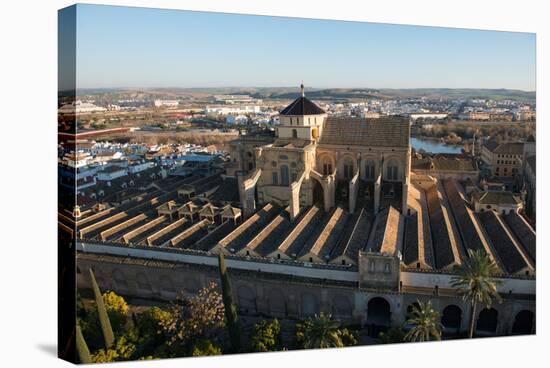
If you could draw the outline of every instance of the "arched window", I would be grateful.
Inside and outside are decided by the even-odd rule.
[[[365,164],[365,176],[366,180],[374,180],[375,178],[375,164],[373,160],[367,160]]]
[[[393,181],[397,181],[398,179],[398,164],[396,160],[392,159],[390,161],[389,159],[386,169],[386,180]]]
[[[312,316],[319,313],[319,305],[316,298],[313,294],[307,293],[305,293],[302,297],[301,310],[301,314],[304,316]]]
[[[444,308],[441,317],[441,322],[444,328],[451,331],[455,332],[459,332],[461,326],[462,320],[462,310],[458,306],[454,305],[449,305]]]
[[[415,308],[417,309],[420,307],[418,302],[411,303],[413,304],[408,305],[406,312],[406,318],[407,320],[413,318],[414,318],[414,316],[413,312]]]
[[[241,286],[237,288],[237,299],[238,303],[237,304],[240,310],[246,313],[251,312],[256,312],[256,296],[253,290],[249,287],[245,285],[241,285]]]
[[[498,320],[498,311],[493,308],[484,308],[479,314],[476,327],[476,330],[488,333],[495,333],[497,328]]]
[[[389,302],[383,298],[379,297],[374,297],[368,302],[367,309],[367,324],[375,325],[380,326],[389,326],[391,321],[391,308]]]
[[[281,175],[281,185],[286,186],[290,185],[289,184],[289,170],[287,165],[281,165],[280,171]]]
[[[334,298],[332,305],[332,309],[334,314],[338,317],[348,318],[352,315],[352,311],[353,309],[350,299],[347,297],[342,295]]]
[[[292,129],[292,138],[297,138],[297,131],[296,129]]]
[[[322,171],[323,175],[328,175],[332,174],[332,164],[330,160],[326,157],[322,160]]]
[[[346,158],[344,161],[343,170],[344,168],[344,178],[347,179],[351,179],[353,176],[354,175],[353,171],[353,163],[350,158]]]
[[[138,289],[146,291],[151,291],[151,286],[144,273],[138,273],[136,276],[136,281],[138,288]]]
[[[160,282],[160,289],[161,293],[166,293],[170,294],[175,293],[175,288],[173,284],[173,282],[171,278],[167,276],[161,276],[159,280]]]
[[[523,334],[532,334],[534,325],[534,316],[533,312],[526,310],[521,310],[515,317],[512,329],[512,334],[516,335]]]
[[[269,303],[268,303],[271,314],[282,316],[286,316],[287,312],[286,300],[285,295],[281,289],[276,288],[268,291],[268,299]]]

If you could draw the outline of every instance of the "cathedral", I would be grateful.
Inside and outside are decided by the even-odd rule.
[[[317,204],[327,212],[336,206],[341,206],[352,214],[359,208],[363,208],[375,214],[391,206],[406,214],[411,162],[410,124],[408,119],[400,116],[390,116],[373,119],[346,117],[329,117],[326,112],[306,97],[302,84],[301,96],[281,111],[275,139],[256,136],[244,136],[230,144],[231,164],[228,174],[233,173],[238,179],[240,200],[245,214],[253,213],[258,205],[272,202],[288,208],[291,218],[297,217],[303,208]]]
[[[219,276],[217,254],[226,255],[239,312],[245,315],[303,319],[324,311],[347,323],[371,327],[371,333],[378,337],[375,327],[403,326],[413,305],[419,301],[433,300],[446,334],[459,335],[468,329],[467,315],[475,312],[479,335],[488,336],[533,332],[535,328],[535,280],[536,233],[519,211],[495,212],[492,200],[503,195],[486,195],[477,185],[479,172],[469,159],[411,158],[409,119],[399,116],[390,116],[373,119],[331,116],[306,97],[302,86],[301,95],[280,112],[276,134],[244,134],[230,144],[231,161],[226,163],[226,173],[207,176],[194,175],[174,181],[165,178],[168,186],[113,207],[85,213],[74,223],[69,223],[67,215],[61,215],[67,235],[78,225],[77,244],[79,270],[94,269],[101,287],[141,298],[174,300],[180,290],[192,295]],[[471,304],[461,299],[452,285],[455,267],[463,264],[471,250],[486,252],[495,263],[503,302],[488,308],[471,309]],[[86,272],[79,272],[79,286],[90,288]],[[237,190],[242,209],[235,208]],[[484,211],[476,211],[476,204],[484,206]],[[471,204],[468,193],[478,200]]]

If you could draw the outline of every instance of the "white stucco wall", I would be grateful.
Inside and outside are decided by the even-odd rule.
[[[401,281],[403,282],[403,286],[416,287],[423,287],[432,288],[436,285],[441,289],[448,289],[452,288],[451,283],[453,275],[441,273],[415,272],[406,272],[401,272]],[[536,294],[536,279],[504,278],[496,278],[502,283],[498,286],[498,290],[503,293],[511,292],[515,294]]]
[[[350,271],[340,267],[328,268],[309,266],[307,262],[294,265],[287,263],[281,263],[275,260],[271,262],[265,262],[227,258],[226,263],[228,267],[238,269],[274,273],[304,277],[342,281],[359,282],[359,275],[358,271]],[[143,249],[86,242],[77,242],[77,250],[83,252],[124,256],[165,261],[182,262],[214,266],[218,264],[218,257],[196,254],[170,252],[159,250]],[[432,288],[436,285],[441,289],[451,289],[452,274],[402,271],[400,277],[403,287]],[[525,294],[532,295],[536,294],[536,279],[506,278],[496,278],[501,282],[497,289],[503,293]]]
[[[237,269],[257,271],[314,278],[356,282],[358,281],[358,273],[341,269],[330,269],[310,267],[299,265],[292,265],[274,262],[253,262],[245,260],[239,260],[227,258],[225,263],[228,267]],[[90,242],[77,242],[77,250],[92,253],[107,254],[121,256],[130,256],[138,258],[152,259],[164,261],[181,262],[214,266],[218,266],[218,261],[217,256],[196,255],[190,254],[151,250],[99,244],[95,244]]]

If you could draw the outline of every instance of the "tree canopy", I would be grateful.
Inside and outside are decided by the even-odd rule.
[[[281,327],[279,321],[275,319],[270,322],[265,320],[255,324],[253,333],[251,338],[250,347],[251,352],[261,352],[276,351],[281,349]]]
[[[423,302],[419,301],[413,305],[411,317],[407,321],[406,323],[413,326],[405,336],[405,340],[413,342],[420,341],[441,340],[441,326],[439,313],[432,306],[431,301]]]
[[[349,346],[357,344],[357,337],[347,329],[340,329],[340,322],[332,318],[330,314],[321,313],[313,318],[309,318],[301,324],[297,324],[296,329],[296,344],[298,348],[304,348],[308,349],[313,348],[325,348]]]
[[[192,346],[195,341],[203,339],[208,340],[216,340],[220,339],[224,326],[224,308],[221,295],[217,290],[218,287],[216,283],[211,283],[208,287],[201,289],[196,296],[189,298],[181,297],[174,303],[170,309],[170,318],[161,321],[162,328],[167,337],[167,342],[168,346],[175,356],[182,355],[188,355]]]
[[[501,303],[501,298],[497,289],[499,282],[494,279],[494,275],[498,273],[498,268],[495,262],[491,260],[488,254],[480,250],[474,251],[469,248],[468,253],[469,257],[456,270],[456,275],[452,277],[451,285],[458,290],[464,300],[470,301],[470,319],[468,331],[469,337],[472,338],[475,330],[475,316],[477,304],[480,303],[488,308],[490,308],[494,300]]]

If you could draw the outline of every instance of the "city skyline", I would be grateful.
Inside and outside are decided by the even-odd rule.
[[[512,89],[534,92],[536,85],[535,34],[526,33],[472,30],[359,22],[276,17],[92,5],[77,5],[77,89],[94,88],[203,88],[290,87],[304,81],[309,88],[362,88],[385,89],[446,88],[475,89]],[[192,33],[194,38],[185,38]]]

